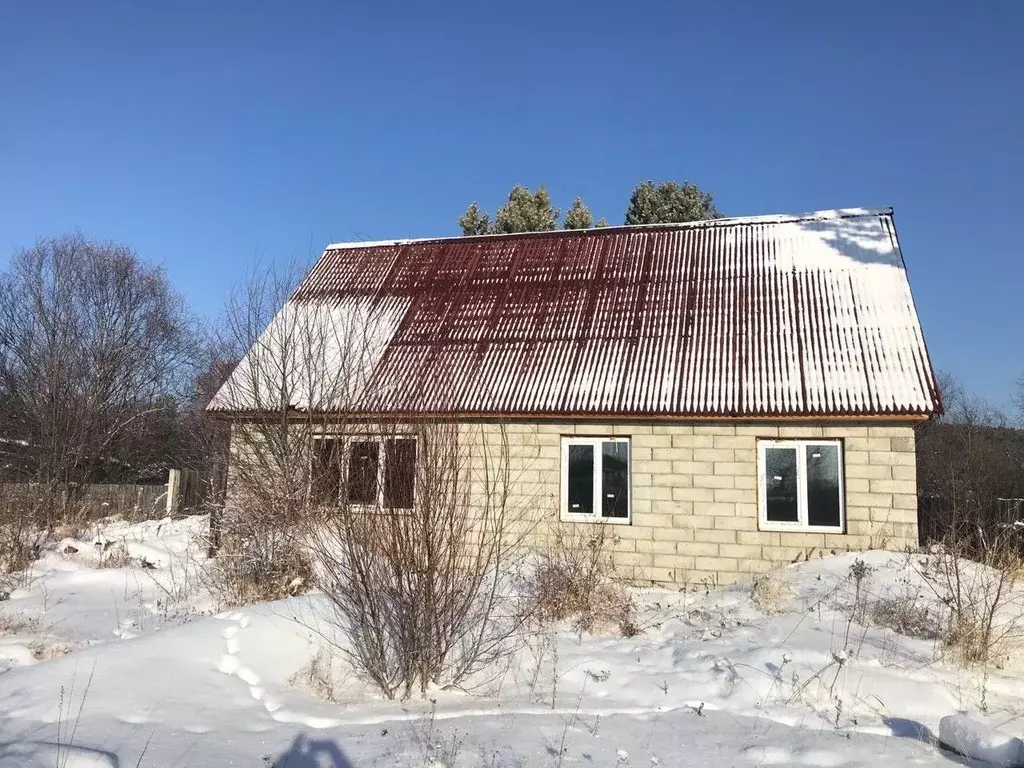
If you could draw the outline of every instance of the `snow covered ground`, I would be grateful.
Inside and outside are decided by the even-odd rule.
[[[1013,666],[983,676],[938,659],[934,639],[905,637],[853,613],[858,604],[905,594],[922,607],[937,600],[922,578],[923,557],[876,551],[800,563],[781,571],[775,589],[753,596],[750,584],[686,594],[657,590],[636,590],[642,632],[634,638],[576,634],[569,626],[533,634],[504,678],[473,692],[434,691],[428,699],[401,703],[383,700],[322,649],[324,598],[315,594],[218,613],[202,577],[201,518],[104,527],[103,540],[123,542],[134,559],[128,568],[98,568],[100,555],[90,539],[57,545],[33,566],[26,585],[0,607],[0,692],[0,766],[86,768],[90,766],[300,768],[319,766],[774,766],[945,765],[970,763],[934,745],[942,717],[962,713],[1017,737],[1024,732],[1024,670]],[[858,590],[850,569],[859,557],[869,567]]]

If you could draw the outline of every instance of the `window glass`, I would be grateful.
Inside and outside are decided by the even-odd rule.
[[[765,447],[765,458],[766,515],[768,520],[774,522],[795,522],[799,521],[797,469],[797,452],[795,448]]]
[[[351,446],[348,477],[348,503],[359,505],[375,505],[377,501],[377,483],[379,460],[379,444],[375,441],[355,441]]]
[[[568,449],[568,512],[574,514],[592,514],[594,510],[593,492],[594,488],[594,446],[590,444],[569,444]]]
[[[413,509],[415,477],[416,444],[414,439],[388,439],[385,445],[384,507],[395,509]]]
[[[627,518],[629,499],[628,481],[629,475],[628,468],[628,444],[624,441],[604,441],[602,445],[602,516],[613,518]]]
[[[807,523],[811,526],[824,526],[839,527],[841,523],[840,511],[839,454],[837,445],[806,445]]]
[[[320,504],[333,505],[338,504],[341,485],[341,456],[339,456],[339,446],[337,440],[330,439],[318,440],[316,446],[314,485],[314,493]]]

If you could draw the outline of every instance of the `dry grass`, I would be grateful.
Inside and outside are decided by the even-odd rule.
[[[128,567],[131,563],[131,557],[124,543],[119,542],[112,545],[101,554],[100,563],[100,567],[114,569]]]
[[[29,642],[28,647],[32,654],[34,659],[38,661],[48,661],[62,656],[70,652],[71,646],[65,641],[46,636],[37,636]]]
[[[6,600],[12,591],[25,583],[27,570],[32,563],[40,557],[45,534],[25,518],[20,516],[0,520],[0,600]]]
[[[1024,650],[1024,599],[1019,578],[1021,567],[1019,551],[1020,532],[1010,531],[1005,540],[997,539],[988,543],[981,551],[979,563],[968,559],[957,547],[947,546],[931,557],[923,573],[926,582],[948,609],[939,629],[938,637],[945,656],[956,663],[965,666],[1001,667]]]
[[[307,691],[321,700],[332,703],[336,703],[333,669],[334,660],[332,655],[322,648],[314,653],[307,664],[295,672],[289,680],[289,685]]]
[[[221,550],[211,564],[208,575],[215,592],[229,605],[240,605],[275,600],[299,594],[308,588],[312,580],[313,570],[309,555],[288,532],[265,527],[255,522],[233,526],[232,531],[224,536]]]
[[[616,580],[609,545],[609,531],[604,524],[565,524],[556,528],[547,547],[540,552],[540,560],[528,585],[530,615],[543,624],[572,619],[578,632],[589,632],[615,627],[625,636],[635,636],[639,631],[635,617],[635,607],[629,591]]]
[[[939,617],[935,611],[921,601],[918,593],[913,590],[904,590],[892,596],[881,597],[871,603],[868,610],[868,619],[872,625],[890,629],[899,634],[909,637],[932,640],[938,638],[939,628]]]
[[[41,631],[41,624],[38,619],[29,618],[20,613],[0,613],[0,635],[10,635],[35,634]]]
[[[39,619],[27,617],[20,613],[0,613],[0,636],[18,636],[27,638],[26,644],[34,659],[38,661],[44,661],[63,656],[71,650],[71,646],[65,641],[54,636],[50,630]]]
[[[771,570],[754,577],[751,589],[751,599],[765,615],[776,615],[783,612],[786,604],[792,595],[791,585],[778,570]]]

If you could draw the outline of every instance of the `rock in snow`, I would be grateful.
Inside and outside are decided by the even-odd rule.
[[[985,724],[961,715],[951,715],[942,718],[939,725],[939,738],[946,745],[965,756],[994,764],[1006,768],[1018,768],[1024,765],[1024,743],[1021,739],[992,728]]]

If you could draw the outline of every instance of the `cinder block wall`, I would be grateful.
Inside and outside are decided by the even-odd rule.
[[[615,563],[623,577],[637,583],[679,587],[702,583],[724,584],[773,567],[835,551],[877,548],[917,547],[917,512],[914,429],[909,425],[799,425],[714,423],[710,424],[505,424],[514,468],[514,493],[536,510],[538,535],[559,518],[561,436],[566,435],[603,435],[630,436],[632,453],[632,524],[611,526]],[[846,534],[759,531],[757,489],[757,438],[842,438],[845,473]],[[498,431],[497,424],[484,429]],[[588,526],[583,522],[563,525]]]

